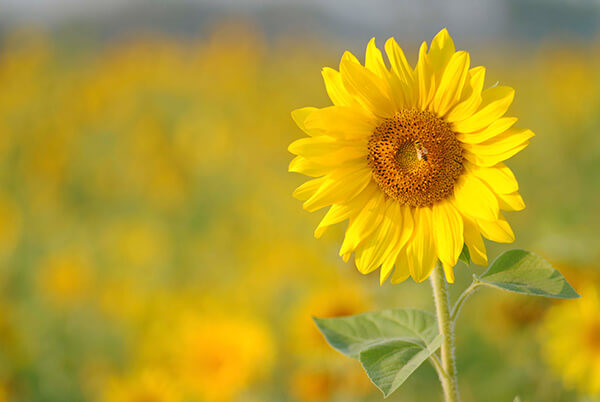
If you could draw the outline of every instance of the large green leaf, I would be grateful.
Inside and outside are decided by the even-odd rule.
[[[412,373],[440,347],[443,337],[439,333],[435,316],[423,311],[411,309],[396,309],[362,314],[353,316],[321,319],[315,317],[315,322],[331,346],[349,357],[359,359],[372,382],[387,396],[401,385],[408,377]]]
[[[444,336],[440,334],[429,344],[424,348],[421,344],[416,344],[406,340],[392,340],[373,345],[360,353],[360,361],[372,382],[382,391],[385,397],[389,395],[402,385],[407,378],[426,360],[441,346]]]
[[[414,339],[423,346],[431,342],[438,334],[436,319],[432,314],[420,310],[410,309],[392,309],[375,312],[365,313],[352,316],[329,318],[313,318],[330,345],[345,355],[358,359],[360,352],[373,344],[400,338]]]
[[[479,280],[487,285],[519,293],[549,297],[567,299],[580,297],[577,293],[565,279],[562,274],[558,271],[546,260],[534,253],[523,250],[515,249],[506,252],[499,256],[492,264],[487,271],[480,276]]]

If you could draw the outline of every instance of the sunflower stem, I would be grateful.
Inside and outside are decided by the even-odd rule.
[[[437,373],[440,380],[440,381],[444,381],[447,379],[447,375],[444,371],[441,364],[439,356],[435,353],[429,358],[429,359],[432,365],[435,369]]]
[[[447,285],[441,265],[438,262],[431,275],[431,282],[434,298],[439,329],[444,338],[441,348],[441,360],[442,368],[446,375],[440,377],[446,402],[458,402],[459,398],[457,376],[454,352],[454,324],[450,317],[450,307],[447,290]]]
[[[473,283],[460,295],[455,304],[452,311],[450,318],[453,323],[455,323],[458,316],[461,310],[462,306],[469,296],[472,294],[483,285],[474,275]]]

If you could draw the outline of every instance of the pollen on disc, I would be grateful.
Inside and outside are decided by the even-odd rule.
[[[405,205],[412,207],[430,206],[449,197],[453,194],[455,184],[463,171],[462,147],[451,129],[450,125],[430,112],[416,109],[406,109],[399,112],[393,117],[385,120],[375,129],[368,142],[368,160],[375,181],[387,195]]]

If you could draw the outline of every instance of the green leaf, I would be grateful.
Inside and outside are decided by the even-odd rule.
[[[426,360],[441,346],[444,336],[440,334],[429,344],[424,347],[420,345],[407,340],[392,340],[373,345],[360,353],[360,361],[372,382],[381,390],[385,397],[389,396],[393,392],[404,383],[407,378]]]
[[[314,318],[319,329],[323,334],[330,345],[347,356],[358,359],[361,351],[374,344],[401,338],[415,339],[424,346],[432,341],[439,333],[435,316],[424,311],[412,309],[395,309],[334,318]]]
[[[459,260],[463,261],[466,265],[470,265],[471,263],[470,253],[466,244],[464,244],[460,255],[459,256]]]
[[[483,284],[514,292],[547,297],[568,299],[580,297],[577,293],[565,279],[561,273],[553,268],[551,264],[541,257],[534,253],[516,249],[505,252],[496,259],[485,273],[478,278]]]
[[[411,309],[396,309],[335,318],[314,318],[315,322],[331,346],[342,353],[352,358],[359,359],[371,381],[387,396],[395,390],[426,360],[440,347],[443,337],[439,333],[435,316],[423,311]]]

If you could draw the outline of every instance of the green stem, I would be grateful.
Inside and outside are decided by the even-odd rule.
[[[444,338],[441,348],[441,360],[442,368],[447,376],[440,376],[446,402],[458,402],[459,400],[457,377],[454,353],[454,324],[450,317],[450,308],[447,290],[447,285],[441,265],[438,262],[431,275],[431,283],[433,291],[439,329]]]
[[[441,364],[440,360],[437,354],[435,353],[431,355],[429,359],[432,365],[435,369],[441,382],[445,381],[447,379],[447,375],[444,371]]]
[[[459,297],[456,302],[450,316],[451,321],[455,324],[458,314],[459,314],[463,304],[469,296],[475,292],[479,287],[483,285],[483,284],[475,278],[473,282]]]

